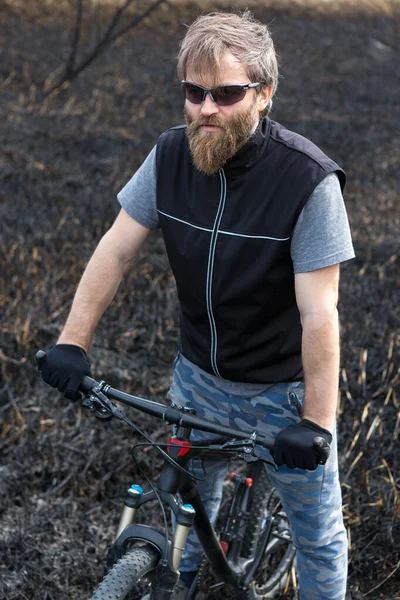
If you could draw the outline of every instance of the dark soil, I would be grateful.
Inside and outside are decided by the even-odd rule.
[[[182,121],[182,100],[173,71],[178,41],[200,8],[181,4],[161,9],[106,52],[67,89],[48,98],[42,86],[67,57],[73,14],[67,3],[8,1],[0,7],[1,167],[1,240],[2,274],[0,371],[1,461],[0,600],[53,600],[87,598],[101,575],[107,547],[112,541],[127,486],[142,480],[131,461],[130,450],[137,437],[126,426],[112,422],[104,424],[86,416],[77,405],[68,403],[42,383],[31,361],[36,350],[54,344],[66,318],[77,282],[92,251],[117,214],[116,194],[140,164],[163,130]],[[374,4],[335,3],[336,10],[321,2],[315,9],[291,1],[253,7],[257,17],[271,25],[281,63],[282,77],[271,117],[313,140],[348,172],[346,199],[357,257],[343,266],[341,282],[342,363],[341,396],[338,425],[344,513],[350,544],[348,599],[400,598],[399,521],[400,342],[399,165],[400,154],[399,51],[399,3],[379,0]],[[129,391],[163,400],[168,387],[177,338],[178,308],[175,289],[160,234],[153,234],[99,325],[91,354],[94,375]],[[108,17],[106,9],[86,17],[84,44],[88,47]],[[144,415],[130,415],[157,440],[165,439],[167,431]],[[161,463],[148,452],[140,453],[139,462],[148,475]],[[160,522],[156,504],[152,511],[142,511],[143,522]]]

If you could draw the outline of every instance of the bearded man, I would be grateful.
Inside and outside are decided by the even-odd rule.
[[[297,549],[297,568],[301,600],[344,600],[347,568],[347,542],[342,517],[335,430],[339,364],[338,288],[340,263],[354,256],[342,192],[346,180],[343,170],[311,142],[268,118],[278,81],[277,59],[268,28],[247,12],[243,14],[217,13],[201,16],[189,27],[178,54],[178,73],[185,96],[184,112],[187,123],[164,132],[139,170],[117,196],[122,208],[114,224],[101,240],[82,277],[68,320],[56,346],[48,353],[42,372],[44,380],[73,398],[89,366],[87,355],[95,328],[131,262],[153,228],[161,228],[177,286],[181,312],[179,347],[169,397],[174,404],[194,408],[200,415],[225,425],[262,428],[274,443],[273,456],[278,469],[268,471],[291,523],[293,542]],[[181,577],[174,598],[186,598],[203,556],[194,530],[190,535],[180,565]],[[205,464],[208,476],[198,487],[213,521],[217,512],[226,464]],[[327,465],[318,465],[313,440],[316,432],[332,446]]]

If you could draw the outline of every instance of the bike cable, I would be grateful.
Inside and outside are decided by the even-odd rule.
[[[198,482],[205,481],[207,477],[203,478],[199,478],[189,471],[180,465],[171,457],[169,457],[171,463],[181,472],[190,478],[194,481]],[[159,450],[163,447],[168,447],[171,445],[168,443],[159,443],[153,442],[151,443],[140,443],[136,444],[132,449],[132,456],[134,451],[138,448],[143,447],[154,447]],[[187,449],[186,445],[174,443],[174,448],[182,448]],[[208,446],[196,446],[196,449],[208,449]]]
[[[133,447],[132,451],[136,448],[142,446],[154,446],[157,450],[163,457],[165,459],[182,473],[193,478],[193,475],[183,467],[180,465],[162,449],[163,446],[167,447],[171,444],[165,443],[160,444],[152,441],[150,437],[146,434],[138,427],[127,417],[121,412],[123,416],[122,420],[132,427],[138,433],[146,439],[148,443],[138,443]],[[181,448],[187,448],[187,446],[182,445]],[[179,447],[177,443],[175,447]]]
[[[138,434],[146,439],[149,445],[155,446],[157,450],[163,457],[166,460],[181,472],[186,475],[193,478],[192,474],[180,465],[161,448],[161,446],[167,446],[170,444],[158,444],[153,442],[149,436],[145,433],[126,416],[124,412],[105,396],[101,389],[102,381],[97,387],[91,389],[91,396],[87,405],[83,401],[83,406],[96,414],[94,415],[104,421],[105,416],[104,413],[108,412],[110,417],[113,417],[123,421],[137,432]],[[100,414],[98,409],[95,408],[93,404],[93,394],[100,405],[100,410],[103,414]]]
[[[164,524],[165,532],[165,550],[164,548],[165,555],[167,555],[169,538],[168,537],[168,526],[166,514],[162,501],[156,488],[144,472],[138,461],[132,451],[132,459],[142,477],[146,480],[153,492],[160,506],[162,512]]]

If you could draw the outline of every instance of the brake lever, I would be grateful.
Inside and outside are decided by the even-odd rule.
[[[255,434],[252,434],[251,438],[243,440],[229,440],[223,444],[220,448],[229,450],[230,449],[243,448],[243,452],[237,455],[248,463],[259,461],[261,461],[273,467],[276,472],[278,470],[277,466],[274,462],[267,459],[261,457],[255,453],[255,448],[256,444],[255,439]]]
[[[275,471],[279,471],[275,463],[269,460],[254,454],[251,455],[247,454],[240,454],[239,457],[240,458],[244,460],[248,463],[252,463],[255,462],[260,461],[271,466],[272,466]]]
[[[246,439],[242,440],[232,439],[234,440],[229,440],[219,447],[222,449],[234,449],[243,447],[246,454],[250,454],[254,449],[255,445],[254,440],[250,439]]]
[[[85,396],[81,393],[83,397],[81,403],[82,407],[92,413],[97,419],[104,421],[112,420],[113,416],[108,409],[104,408],[97,400],[94,396],[90,395],[91,396]]]
[[[101,420],[107,421],[114,417],[121,420],[124,420],[125,416],[123,412],[104,394],[102,390],[108,387],[103,380],[99,384],[92,388],[88,397],[86,395],[81,405],[94,413],[95,417]]]

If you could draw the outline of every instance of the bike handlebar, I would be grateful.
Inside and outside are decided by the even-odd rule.
[[[255,431],[242,431],[220,425],[186,412],[183,408],[179,408],[174,406],[167,406],[152,400],[141,398],[127,393],[111,387],[103,382],[98,382],[89,376],[85,376],[80,385],[80,391],[86,396],[93,394],[103,394],[107,398],[121,402],[152,416],[162,419],[166,423],[182,426],[241,440],[251,439],[255,443],[262,446],[268,450],[272,450],[273,444],[269,443],[265,436]],[[316,436],[314,440],[314,446],[318,452],[318,464],[325,464],[329,456],[329,445],[324,438]],[[40,364],[46,356],[45,351],[39,350],[35,356],[35,362],[40,371]]]
[[[161,419],[168,424],[174,424],[224,436],[245,440],[251,438],[257,443],[268,449],[272,449],[272,445],[267,442],[264,435],[251,431],[247,432],[234,429],[217,424],[189,413],[180,408],[163,404],[156,401],[135,396],[114,388],[106,384],[97,381],[89,376],[85,376],[78,389],[86,396],[94,392],[95,390],[100,391],[109,399],[118,401],[128,405],[150,415]],[[35,356],[35,362],[40,370],[40,363],[45,359],[46,355],[45,351],[39,350]]]
[[[200,430],[206,432],[228,437],[244,440],[251,438],[258,444],[268,449],[272,449],[272,444],[268,443],[264,435],[253,431],[242,431],[214,423],[206,419],[187,412],[183,409],[175,406],[167,406],[161,403],[151,400],[132,395],[107,385],[102,387],[102,392],[109,398],[121,402],[150,415],[161,419],[167,423]],[[86,376],[81,383],[80,388],[83,393],[89,393],[100,384],[90,377]]]

